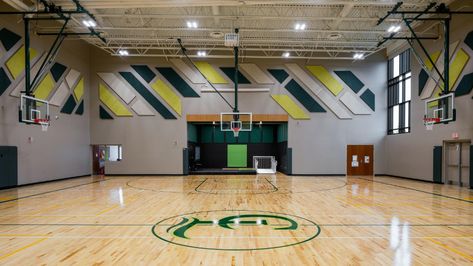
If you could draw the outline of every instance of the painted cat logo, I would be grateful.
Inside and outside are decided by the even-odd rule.
[[[285,221],[289,224],[287,226],[279,227],[274,228],[274,230],[296,230],[298,226],[297,222],[289,218],[281,216],[274,215],[258,214],[248,214],[244,215],[240,215],[232,216],[225,217],[219,220],[200,220],[197,218],[192,217],[191,219],[186,218],[182,218],[182,220],[179,224],[169,227],[166,231],[168,232],[174,229],[172,234],[177,237],[188,239],[190,239],[184,234],[194,226],[213,225],[215,224],[223,228],[233,230],[235,226],[270,225],[265,218],[271,218],[275,220],[280,220]],[[249,218],[255,218],[250,220],[245,220]]]
[[[263,211],[229,210],[225,211],[207,211],[190,213],[167,218],[154,225],[152,229],[153,234],[160,239],[167,242],[178,245],[193,248],[203,249],[237,251],[271,249],[291,246],[304,243],[313,239],[320,234],[320,227],[313,222],[305,218],[293,215]]]

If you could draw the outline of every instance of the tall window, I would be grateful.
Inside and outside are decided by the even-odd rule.
[[[410,121],[411,99],[411,75],[410,54],[410,50],[407,50],[388,61],[388,134],[390,135],[410,132]]]

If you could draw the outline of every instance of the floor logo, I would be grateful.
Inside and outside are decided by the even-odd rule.
[[[286,214],[262,211],[256,211],[226,210],[224,211],[213,211],[197,212],[171,217],[163,220],[154,225],[152,229],[154,235],[164,241],[178,245],[194,248],[235,251],[242,250],[256,250],[280,248],[300,244],[311,240],[320,234],[320,227],[310,220],[297,216]]]

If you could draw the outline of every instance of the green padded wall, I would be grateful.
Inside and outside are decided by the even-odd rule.
[[[221,131],[220,128],[216,127],[214,128],[212,125],[214,135],[214,139],[213,142],[216,143],[224,143],[225,141],[225,132]]]
[[[169,67],[160,67],[156,68],[159,72],[183,97],[200,97],[187,83],[184,79],[182,79],[180,75],[173,69]]]
[[[235,68],[233,67],[220,67],[220,68],[225,75],[234,82],[234,78]],[[251,83],[239,70],[238,73],[238,84],[251,84]]]
[[[283,69],[268,69],[268,71],[279,83],[283,83],[289,76],[289,74]]]
[[[128,72],[119,72],[122,77],[145,99],[158,113],[160,113],[163,118],[168,119],[176,119],[176,117],[146,88],[132,73]]]
[[[148,66],[144,65],[131,65],[132,68],[148,83],[150,83],[156,76],[156,75]]]
[[[210,126],[202,126],[201,129],[201,135],[200,133],[201,138],[201,142],[204,143],[212,143],[213,141],[213,128]]]
[[[193,142],[198,142],[198,138],[197,127],[193,124],[188,124],[187,127],[188,141]]]
[[[273,127],[262,127],[262,143],[273,143],[274,141],[274,134]]]
[[[334,71],[334,72],[339,78],[343,80],[343,82],[349,86],[355,93],[357,93],[364,87],[364,83],[359,80],[351,71]]]
[[[238,143],[248,143],[249,141],[250,132],[239,132],[238,141]]]
[[[442,146],[435,146],[433,150],[433,182],[436,183],[442,183],[442,150],[443,150]]]
[[[278,143],[283,142],[288,140],[288,125],[289,124],[285,123],[277,126],[277,141]]]
[[[285,87],[306,109],[310,112],[326,112],[326,110],[318,103],[312,98],[310,94],[305,91],[296,81],[292,79]]]
[[[229,131],[223,133],[225,133],[225,139],[226,143],[237,143],[237,139],[234,137],[233,132]]]
[[[227,145],[227,167],[234,167],[243,168],[247,167],[247,145],[241,144],[230,144],[232,145]]]

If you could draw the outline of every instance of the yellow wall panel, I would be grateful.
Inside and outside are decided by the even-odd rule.
[[[334,78],[333,77],[323,66],[306,66],[307,69],[322,83],[336,96],[343,90],[343,85]]]
[[[77,102],[78,101],[82,98],[82,97],[84,93],[84,78],[81,78],[74,89],[73,94],[74,92],[74,96]]]
[[[7,60],[6,65],[8,69],[12,75],[14,79],[17,79],[25,69],[25,50],[23,45],[22,47]],[[30,61],[37,57],[38,54],[36,50],[32,48],[30,48]]]
[[[114,95],[113,95],[107,87],[101,83],[99,85],[99,97],[102,103],[106,105],[115,115],[120,117],[133,116],[133,114],[127,109],[125,105],[121,103],[119,99]]]
[[[460,48],[455,57],[453,61],[450,65],[449,80],[449,90],[451,91],[461,74],[464,68],[467,64],[470,58],[470,56],[461,48]]]
[[[151,86],[156,93],[161,96],[162,99],[177,113],[181,116],[182,110],[181,101],[178,95],[174,93],[172,89],[167,86],[163,81],[158,79],[153,84],[152,82]]]
[[[43,100],[47,100],[48,98],[55,86],[55,83],[50,73],[48,73],[39,84],[34,91],[34,93],[35,97]]]
[[[228,81],[213,68],[209,63],[205,62],[195,62],[195,65],[199,70],[211,83],[216,84],[228,84]]]
[[[430,57],[435,64],[440,56],[441,52],[441,51],[439,51],[432,53],[430,56]],[[433,69],[433,65],[430,62],[430,60],[426,59],[425,60],[425,64],[428,70],[430,71]]]
[[[310,119],[309,115],[306,114],[303,109],[298,106],[289,96],[280,94],[278,95],[271,95],[272,98],[290,115],[293,119],[300,120],[305,120]]]

